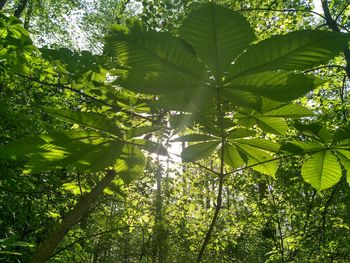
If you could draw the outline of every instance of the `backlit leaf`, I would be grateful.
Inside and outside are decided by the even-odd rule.
[[[337,183],[340,180],[342,173],[341,167],[335,155],[331,151],[327,150],[328,151],[321,151],[313,154],[309,159],[305,161],[302,167],[301,172],[302,176],[306,182],[310,184],[319,191],[330,187]]]

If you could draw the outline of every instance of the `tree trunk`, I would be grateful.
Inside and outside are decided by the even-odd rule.
[[[0,9],[1,11],[4,7],[7,1],[8,0],[0,0]]]
[[[28,3],[28,0],[21,0],[18,4],[18,5],[14,13],[14,16],[18,18],[20,17],[26,7]]]
[[[81,218],[87,214],[91,205],[102,192],[115,177],[116,174],[115,171],[109,171],[105,177],[87,194],[81,199],[78,202],[70,212],[66,216],[50,236],[44,243],[40,245],[38,250],[31,260],[32,263],[43,263],[47,262],[50,257],[71,228],[77,223],[78,223]]]
[[[24,28],[27,30],[29,29],[31,17],[32,17],[33,7],[33,1],[31,1],[28,6],[25,18],[24,24]]]

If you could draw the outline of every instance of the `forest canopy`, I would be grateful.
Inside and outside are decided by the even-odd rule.
[[[180,0],[158,1],[78,1],[0,0],[0,208],[0,262],[159,262],[349,262],[350,136],[348,90],[350,73],[349,24],[350,4],[346,1],[188,1]]]

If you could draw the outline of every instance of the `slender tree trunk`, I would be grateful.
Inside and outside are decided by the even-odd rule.
[[[222,196],[223,190],[224,176],[220,176],[219,178],[219,182],[217,198],[214,214],[210,225],[203,242],[199,252],[197,258],[196,262],[199,263],[203,260],[202,259],[205,249],[209,242],[216,223],[218,218],[219,213],[222,207]]]
[[[28,3],[28,0],[21,0],[18,4],[18,5],[14,13],[14,16],[18,18],[20,17],[26,7]]]
[[[30,1],[28,6],[25,18],[24,24],[24,28],[28,30],[30,25],[30,21],[32,16],[33,6],[33,1]]]
[[[157,190],[156,188],[155,207],[155,224],[153,244],[153,262],[156,262],[161,263],[165,262],[165,252],[164,247],[165,242],[164,238],[163,215],[162,213],[163,207],[162,190],[163,192],[162,182],[163,178],[162,173],[162,169],[159,158],[159,154],[158,156],[158,168],[156,174],[156,182]]]
[[[70,212],[66,216],[50,236],[44,243],[40,245],[38,250],[31,260],[31,263],[43,263],[47,262],[50,257],[71,228],[77,223],[78,223],[81,218],[87,214],[91,205],[115,177],[116,174],[115,171],[108,171],[107,175],[87,194],[81,199],[78,202]]]
[[[0,9],[1,11],[4,7],[7,1],[8,0],[0,0]]]

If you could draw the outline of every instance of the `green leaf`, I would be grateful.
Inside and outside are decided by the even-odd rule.
[[[147,134],[155,132],[160,130],[164,128],[163,127],[157,126],[142,126],[140,127],[133,127],[128,131],[128,135],[127,137],[128,139],[138,137]]]
[[[330,187],[337,183],[340,180],[342,173],[341,167],[335,155],[330,151],[322,151],[314,154],[307,160],[303,164],[301,171],[302,176],[306,182],[310,184],[319,191]]]
[[[350,126],[348,125],[345,126],[340,128],[335,131],[333,138],[333,143],[336,143],[346,139],[350,139]]]
[[[116,57],[120,65],[128,69],[126,69],[115,72],[118,75],[116,83],[124,87],[137,92],[155,94],[161,94],[180,89],[193,88],[205,83],[206,73],[204,67],[199,62],[192,48],[182,40],[173,36],[166,32],[139,32],[121,36],[111,35],[107,40],[107,49],[109,54]]]
[[[299,122],[296,122],[294,125],[295,128],[305,135],[313,137],[321,141],[326,144],[330,142],[332,138],[331,133],[328,129],[324,127],[319,123],[313,123],[307,124]]]
[[[288,143],[290,143],[305,151],[309,152],[312,151],[318,151],[326,148],[325,147],[325,146],[320,143],[316,141],[292,141]]]
[[[266,71],[268,72],[257,73],[243,76],[232,80],[229,84],[225,85],[225,89],[233,89],[251,92],[255,95],[263,96],[269,98],[279,101],[290,101],[304,95],[308,92],[314,89],[323,83],[323,81],[315,77],[301,74],[293,74],[286,72],[278,72]]]
[[[230,143],[226,143],[224,147],[224,162],[231,167],[235,169],[236,169],[243,166],[245,163],[241,156],[240,155],[238,150],[234,146],[229,144]],[[222,149],[218,150],[221,151],[221,150]],[[220,154],[219,155],[220,157]]]
[[[248,145],[264,150],[272,152],[278,152],[280,145],[272,141],[258,138],[253,138],[251,139],[236,139],[233,141],[232,142],[236,144],[243,144]]]
[[[257,115],[255,118],[258,126],[263,130],[274,134],[285,135],[288,129],[288,127],[287,123],[284,118],[268,117],[261,116],[257,117]]]
[[[259,110],[261,107],[262,100],[260,96],[255,95],[250,92],[243,91],[236,89],[232,89],[226,88],[222,90],[222,97],[225,102],[227,101],[231,103],[236,106],[243,107],[251,108],[257,110]]]
[[[128,144],[123,146],[122,151],[115,163],[114,167],[117,173],[123,180],[127,184],[131,182],[143,173],[146,164],[146,160],[143,153],[142,153],[138,147],[133,145]]]
[[[58,169],[64,169],[69,167],[73,167],[81,171],[86,171],[95,172],[100,171],[109,166],[112,165],[119,155],[122,147],[121,143],[116,141],[104,141],[97,143],[84,143],[77,141],[78,142],[64,145],[55,145],[54,142],[42,152],[38,152],[31,155],[29,160],[26,164],[26,169],[23,173],[38,173],[49,170]]]
[[[241,53],[255,38],[253,31],[243,16],[227,8],[212,3],[208,3],[193,11],[183,23],[180,29],[180,36],[186,41],[193,46],[201,60],[208,65],[215,77],[221,77],[235,57]]]
[[[141,148],[151,153],[159,154],[164,156],[168,155],[167,149],[162,145],[159,143],[147,140],[139,139],[135,139],[131,141],[131,142],[135,144]]]
[[[91,131],[69,130],[71,131],[61,131],[50,133],[51,134],[29,136],[25,138],[5,145],[0,148],[0,158],[5,159],[17,160],[38,152],[43,152],[43,149],[48,148],[53,142],[57,145],[61,145],[62,148],[65,145],[69,145],[77,141],[92,141],[103,136],[100,133]]]
[[[256,135],[256,133],[255,131],[243,128],[238,128],[231,131],[228,137],[228,139],[233,139],[242,138],[251,137]]]
[[[49,108],[45,108],[47,112],[62,119],[85,126],[91,128],[106,132],[116,136],[121,137],[122,135],[120,130],[118,126],[112,120],[107,118],[105,115],[97,113],[91,112],[82,112],[67,110],[62,110]]]
[[[214,151],[220,143],[220,141],[209,141],[207,142],[199,143],[192,145],[189,146],[182,151],[181,155],[183,159],[185,162],[196,161],[210,156]]]
[[[244,154],[246,159],[247,159],[247,165],[252,167],[250,168],[261,173],[275,177],[278,167],[278,161],[273,158],[270,153],[264,150],[262,150],[256,147],[244,144],[239,144],[239,143],[234,145]]]
[[[206,141],[217,140],[220,138],[204,134],[187,134],[189,135],[184,135],[177,138],[171,141],[175,142],[191,142]]]
[[[298,104],[288,104],[283,106],[272,110],[267,112],[264,112],[264,116],[273,117],[293,118],[299,118],[311,116],[313,115],[312,111]]]
[[[236,78],[240,76],[247,75],[259,72],[277,70],[281,69],[286,70],[303,70],[317,66],[326,62],[335,56],[345,48],[349,39],[349,34],[335,32],[311,30],[303,30],[289,33],[284,35],[274,36],[268,39],[262,41],[250,47],[231,67],[228,79]]]

